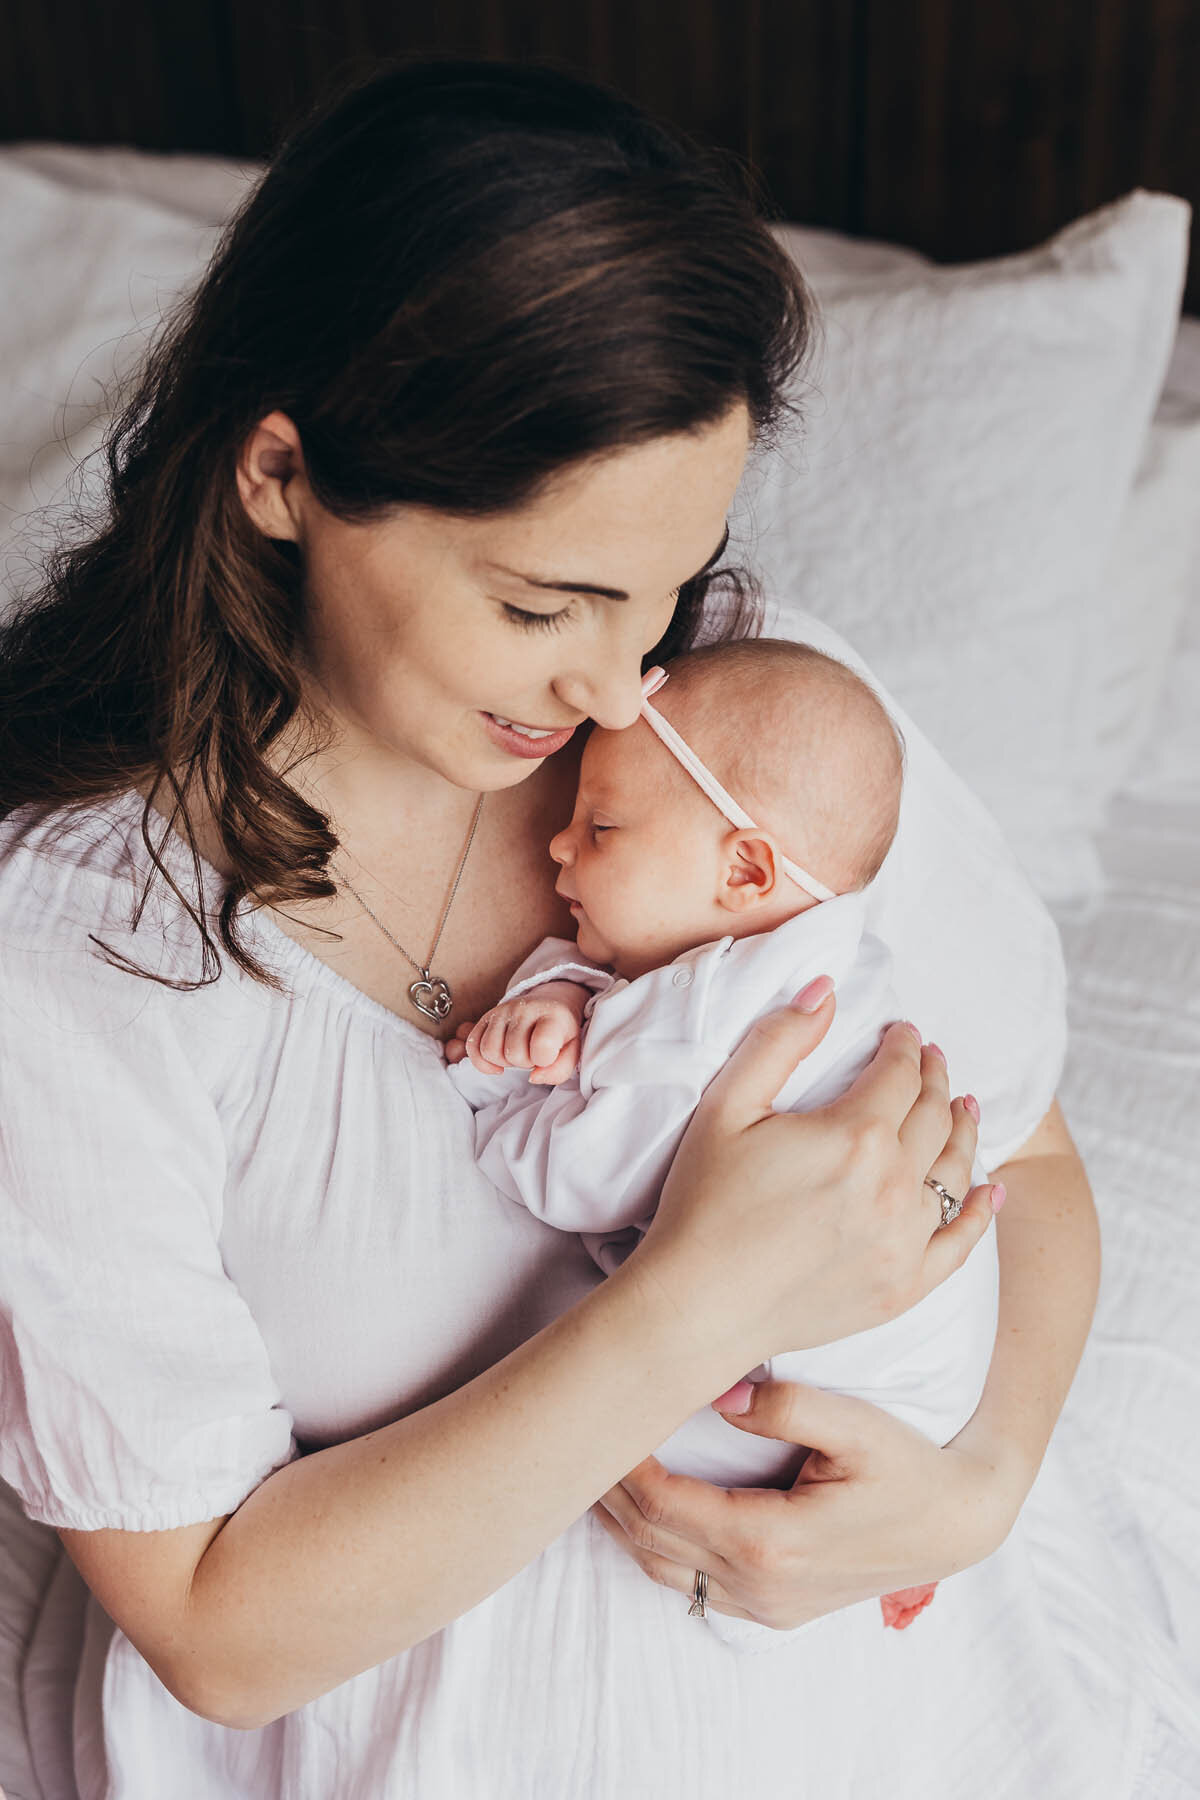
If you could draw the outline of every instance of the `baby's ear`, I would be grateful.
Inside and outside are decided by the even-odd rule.
[[[717,899],[719,905],[732,912],[744,913],[761,904],[776,893],[781,875],[779,864],[780,852],[771,834],[756,828],[734,830],[726,835],[721,844],[721,880]]]

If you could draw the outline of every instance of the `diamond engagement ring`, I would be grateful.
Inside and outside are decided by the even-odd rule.
[[[964,1201],[952,1195],[946,1187],[931,1176],[926,1176],[924,1184],[934,1190],[941,1202],[941,1219],[938,1229],[948,1225],[957,1219],[963,1208]]]
[[[695,1572],[692,1603],[689,1608],[688,1617],[706,1618],[706,1603],[709,1579],[708,1573],[698,1568]]]

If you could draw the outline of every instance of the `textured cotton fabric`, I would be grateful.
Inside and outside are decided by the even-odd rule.
[[[7,828],[0,870],[0,1061],[4,1131],[0,1178],[0,1470],[33,1516],[58,1524],[152,1529],[221,1514],[296,1451],[351,1437],[454,1388],[585,1292],[598,1273],[578,1242],[498,1196],[474,1168],[471,1115],[448,1081],[438,1045],[364,997],[261,920],[253,929],[286,986],[269,992],[233,972],[193,995],[136,980],[99,961],[88,936],[176,973],[196,972],[195,944],[165,902],[129,937],[130,874],[141,862],[136,803],[127,799],[16,846]],[[156,1800],[185,1771],[187,1800],[607,1800],[647,1791],[676,1800],[741,1793],[1008,1800],[1133,1795],[1147,1770],[1182,1766],[1166,1740],[1167,1690],[1143,1643],[1097,1636],[1104,1530],[1088,1509],[1094,1483],[1051,1463],[1022,1525],[989,1563],[942,1584],[936,1605],[906,1634],[882,1632],[873,1600],[767,1657],[739,1659],[689,1619],[680,1596],[652,1585],[586,1516],[494,1596],[423,1644],[256,1733],[232,1732],[186,1713],[91,1604],[71,1731],[82,1800]],[[902,1004],[973,1076],[985,1114],[1001,1122],[994,1155],[1028,1135],[1052,1097],[1062,1055],[1062,975],[1057,936],[982,813],[913,731],[900,839],[878,886]]]
[[[1197,465],[1186,435],[1157,433],[1143,468],[1159,498],[1148,521],[1145,490],[1128,504],[1175,338],[1188,255],[1189,207],[1174,197],[1137,191],[1068,225],[1046,243],[1016,255],[946,268],[879,244],[865,249],[784,225],[779,236],[812,284],[823,327],[815,362],[804,371],[802,420],[770,455],[753,459],[744,491],[746,525],[734,533],[778,602],[779,630],[790,636],[797,608],[818,612],[856,644],[999,818],[1041,893],[1053,901],[1096,897],[1101,882],[1092,836],[1120,777],[1121,747],[1149,726],[1179,612],[1179,584],[1159,540],[1181,548],[1189,536],[1181,480]]]

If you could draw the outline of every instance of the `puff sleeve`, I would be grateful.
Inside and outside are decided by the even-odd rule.
[[[7,929],[0,944],[0,1473],[16,1489],[31,1517],[68,1529],[165,1530],[229,1513],[275,1468],[296,1454],[290,1417],[281,1405],[263,1338],[223,1264],[219,1245],[226,1152],[215,1106],[185,1051],[186,996],[108,965],[90,949],[42,935],[21,943]]]

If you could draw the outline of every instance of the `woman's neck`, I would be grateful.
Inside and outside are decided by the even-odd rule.
[[[348,837],[366,821],[393,823],[398,818],[426,825],[441,818],[451,822],[470,811],[477,797],[425,763],[337,715],[298,716],[271,751],[272,764],[304,798],[328,816],[338,837]]]

